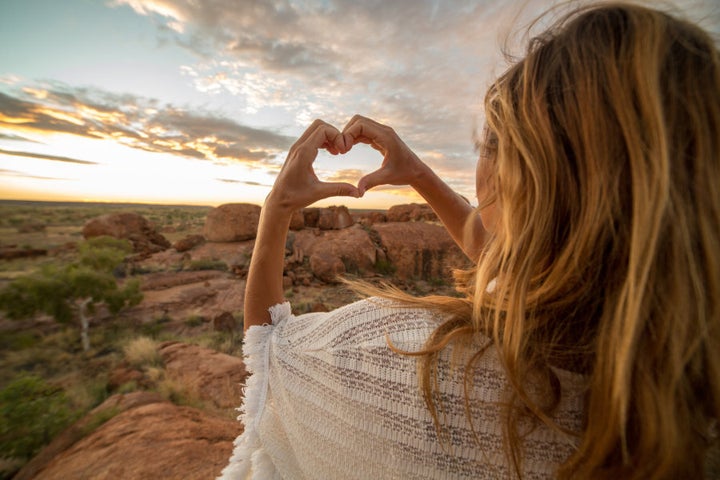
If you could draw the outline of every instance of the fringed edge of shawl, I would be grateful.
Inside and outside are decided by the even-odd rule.
[[[269,310],[273,325],[251,326],[245,334],[243,345],[243,353],[245,365],[250,374],[244,389],[244,404],[237,410],[241,413],[237,418],[244,424],[244,432],[234,440],[234,449],[228,464],[222,472],[218,480],[275,479],[280,477],[271,459],[264,449],[257,432],[257,423],[261,417],[266,398],[268,385],[269,351],[270,337],[276,325],[291,315],[290,303],[286,302],[272,306]]]

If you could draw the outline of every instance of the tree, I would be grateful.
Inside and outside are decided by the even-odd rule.
[[[79,257],[77,261],[62,265],[45,265],[39,272],[18,278],[13,281],[0,292],[0,310],[5,311],[8,317],[14,319],[28,318],[40,312],[50,315],[60,323],[79,323],[83,348],[86,352],[90,348],[89,337],[89,315],[93,313],[99,304],[105,304],[113,315],[128,306],[137,305],[142,299],[138,280],[129,280],[121,287],[118,283],[114,273],[121,265],[126,255],[133,250],[129,242],[108,237],[96,237],[78,245]]]

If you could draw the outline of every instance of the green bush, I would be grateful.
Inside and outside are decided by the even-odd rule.
[[[203,317],[199,315],[190,315],[184,322],[184,324],[188,327],[192,328],[197,327],[202,325],[206,322],[205,321]]]
[[[138,330],[138,333],[143,336],[158,340],[165,329],[166,324],[170,323],[173,319],[166,314],[166,313],[158,317],[153,318],[151,321],[141,324]]]
[[[133,248],[131,243],[127,240],[114,238],[107,236],[101,236],[88,239],[88,240],[77,245],[80,256],[80,265],[88,267],[94,271],[110,273],[123,262],[126,256],[132,253]]]
[[[22,376],[12,381],[0,391],[0,451],[4,457],[30,459],[56,435],[77,418],[69,407],[69,402],[63,389],[47,384],[42,378],[35,376]]]
[[[388,276],[393,275],[396,271],[396,267],[392,263],[387,260],[383,259],[378,259],[374,266],[376,272],[382,275]]]
[[[47,264],[38,272],[17,278],[0,290],[0,310],[4,310],[10,319],[28,318],[40,312],[48,314],[60,323],[81,323],[81,335],[84,351],[89,350],[87,314],[94,314],[96,305],[104,303],[113,315],[126,307],[136,305],[142,300],[139,281],[133,278],[120,286],[113,272],[122,262],[131,247],[128,242],[107,237],[97,237],[78,245],[80,256],[79,261],[62,265]]]

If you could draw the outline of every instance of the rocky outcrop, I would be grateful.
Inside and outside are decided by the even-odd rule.
[[[202,400],[211,402],[216,408],[225,409],[231,409],[239,406],[242,401],[242,387],[247,376],[243,361],[239,358],[195,345],[178,342],[167,342],[160,345],[158,350],[163,360],[167,376],[189,387]]]
[[[61,480],[87,478],[112,478],[133,480],[156,479],[181,479],[186,480],[215,478],[226,465],[232,450],[232,442],[243,428],[236,420],[215,417],[193,408],[177,406],[161,399],[156,395],[140,392],[136,401],[123,406],[122,395],[112,397],[78,423],[85,421],[85,429],[89,429],[93,419],[97,419],[101,408],[115,415],[82,439],[76,439],[84,427],[80,426],[74,437],[65,437],[65,444],[61,444],[63,433],[45,449],[50,452],[44,456],[45,450],[36,458],[45,462],[33,460],[21,470],[15,478],[25,480],[35,478],[47,480]]]
[[[110,397],[86,415],[57,436],[45,447],[12,478],[16,480],[29,480],[37,478],[46,478],[44,470],[58,457],[80,440],[85,437],[94,425],[130,409],[153,403],[164,401],[160,394],[152,392],[134,392],[126,394],[118,394]],[[43,475],[38,475],[41,471]]]
[[[45,249],[29,248],[19,247],[15,245],[10,245],[6,246],[0,246],[0,260],[11,260],[19,258],[29,258],[47,255],[48,251]]]
[[[315,231],[307,230],[296,232],[291,246],[292,252],[288,260],[300,263],[307,256],[312,273],[319,279],[327,283],[333,282],[338,274],[347,273],[360,274],[373,271],[377,258],[377,247],[367,232],[358,225],[340,230]]]
[[[120,313],[121,317],[136,322],[140,325],[156,323],[161,319],[171,323],[165,327],[170,328],[179,335],[189,329],[183,324],[188,319],[201,317],[207,319],[202,323],[209,322],[214,316],[224,312],[241,312],[243,308],[245,281],[225,271],[211,270],[202,270],[198,271],[184,271],[176,272],[170,271],[147,274],[140,277],[143,300],[137,305],[126,309]]]
[[[185,252],[205,243],[205,237],[201,235],[196,234],[194,235],[189,235],[177,241],[172,245],[174,249],[178,252]]]
[[[198,283],[203,283],[212,280],[224,277],[223,272],[212,270],[206,270],[202,271],[165,272],[148,274],[141,277],[141,282],[140,286],[142,291],[159,290],[163,290],[173,287]]]
[[[314,253],[309,259],[309,266],[314,276],[326,283],[335,283],[338,276],[346,272],[346,268],[341,257],[326,251],[321,250]]]
[[[293,213],[289,226],[290,230],[300,230],[305,228],[305,216],[302,210],[298,210]]]
[[[237,320],[236,320],[234,315],[231,312],[225,311],[215,315],[212,319],[213,330],[218,332],[233,333],[237,332],[238,328]]]
[[[379,240],[387,255],[387,260],[395,267],[395,276],[400,279],[420,279],[424,280],[443,279],[450,279],[452,269],[468,266],[468,260],[444,228],[440,225],[422,222],[405,222],[403,223],[387,223],[374,225],[373,229],[378,233]]]
[[[260,213],[260,207],[256,205],[240,203],[238,204],[224,204],[211,210],[207,215],[203,231],[204,237],[210,242],[236,242],[255,238],[257,231]]]
[[[355,222],[360,224],[364,226],[371,226],[377,223],[383,223],[387,221],[387,217],[386,213],[379,211],[364,211],[366,212],[354,213],[352,215]]]
[[[337,230],[347,228],[355,223],[346,206],[331,206],[331,207],[320,209],[317,223],[317,227],[323,230]]]
[[[416,203],[391,206],[387,212],[387,222],[399,222],[422,221],[438,221],[437,215],[428,204],[417,204]]]
[[[90,220],[83,227],[82,234],[85,239],[101,236],[110,236],[116,238],[129,240],[132,244],[134,252],[147,255],[164,250],[170,247],[169,241],[162,235],[142,216],[134,213],[116,213],[99,216]]]
[[[317,226],[320,214],[320,208],[306,208],[302,210],[304,219],[304,223],[305,227],[310,228],[316,228]]]

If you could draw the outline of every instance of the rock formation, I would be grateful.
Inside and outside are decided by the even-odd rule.
[[[113,396],[68,431],[57,438],[14,477],[19,480],[41,479],[54,480],[107,478],[136,480],[147,479],[181,479],[186,480],[215,478],[226,465],[232,449],[232,442],[242,430],[241,424],[235,420],[212,416],[194,408],[178,406],[163,400],[155,393],[137,392],[133,394]],[[111,409],[118,413],[89,434],[78,440],[82,434],[102,412]],[[135,396],[135,401],[124,402],[124,397]]]
[[[47,249],[43,249],[19,247],[16,245],[7,245],[5,246],[0,246],[0,260],[10,260],[20,258],[29,258],[47,255]]]
[[[368,212],[354,213],[352,215],[355,222],[360,224],[364,226],[371,226],[377,223],[383,223],[387,221],[387,217],[386,213],[378,211],[366,211]]]
[[[184,252],[192,249],[199,245],[205,243],[205,236],[195,234],[187,236],[177,241],[172,245],[174,249],[178,252]]]
[[[310,228],[316,228],[317,226],[320,214],[320,208],[305,208],[301,211],[303,212],[304,222],[305,227]]]
[[[210,242],[236,242],[255,238],[259,220],[260,210],[260,206],[249,204],[240,203],[236,204],[227,204],[221,205],[211,210],[207,215],[203,231],[203,235]]]
[[[311,270],[315,277],[327,283],[333,283],[337,275],[346,272],[356,274],[372,272],[377,259],[377,247],[366,230],[357,225],[340,230],[315,231],[306,229],[295,233],[294,241],[292,245],[293,258],[301,261],[307,256]]]
[[[172,341],[161,344],[158,350],[165,366],[166,374],[170,377],[191,388],[200,399],[211,402],[217,409],[232,409],[238,407],[242,402],[242,387],[248,374],[245,369],[242,359],[195,345]]]
[[[289,228],[292,230],[302,230],[305,226],[305,216],[302,210],[297,210],[292,215]]]
[[[394,222],[374,225],[374,229],[377,233],[387,255],[387,259],[395,268],[395,276],[400,279],[421,279],[425,280],[440,279],[450,280],[451,276],[451,269],[464,267],[468,265],[468,260],[443,227],[439,225],[422,222],[410,222],[398,223]]]
[[[317,227],[323,230],[337,230],[347,228],[355,223],[346,206],[331,206],[331,207],[320,209],[317,223]]]
[[[437,216],[428,204],[413,204],[396,205],[389,208],[387,212],[387,222],[398,222],[421,221],[438,221]]]
[[[100,236],[110,236],[116,238],[129,240],[133,246],[134,252],[147,255],[161,251],[170,247],[169,241],[162,235],[142,216],[134,213],[114,213],[100,216],[89,220],[83,228],[82,232],[84,239]]]

